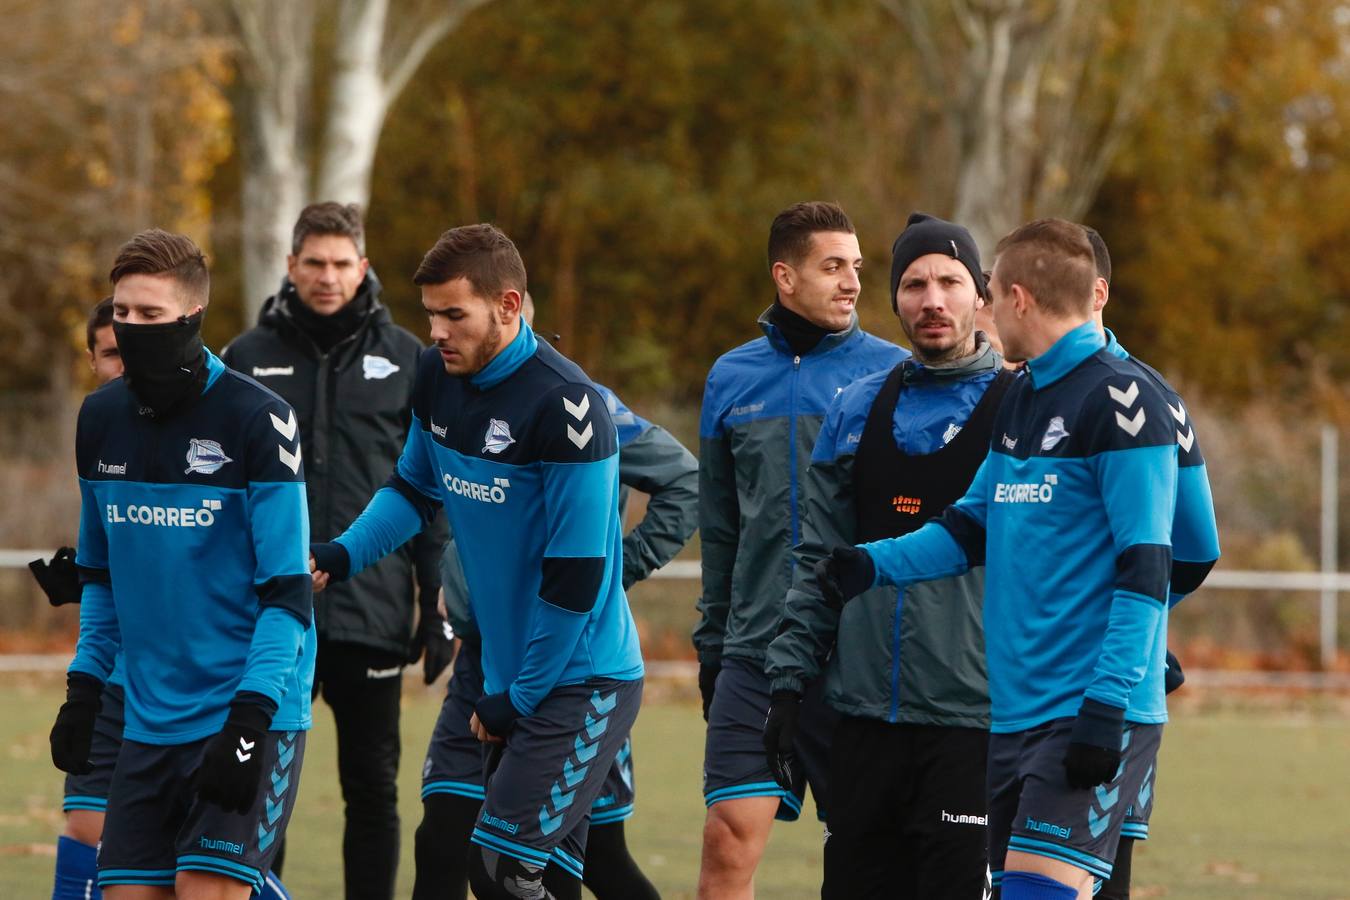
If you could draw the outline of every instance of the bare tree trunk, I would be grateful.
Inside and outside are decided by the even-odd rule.
[[[308,196],[309,168],[306,159],[306,117],[312,78],[313,7],[309,0],[290,0],[274,3],[269,0],[230,0],[233,23],[241,48],[241,153],[243,158],[242,211],[243,285],[246,324],[252,325],[262,304],[284,274],[293,223]]]
[[[319,161],[315,198],[356,203],[365,208],[369,205],[372,170],[380,134],[388,109],[429,53],[467,13],[488,0],[456,0],[413,3],[390,18],[390,0],[343,0],[339,10],[333,64],[333,77]]]
[[[986,256],[1001,236],[1029,217],[1048,215],[1079,218],[1091,203],[1120,140],[1152,88],[1176,16],[1169,0],[1120,0],[1111,4],[1070,0],[878,0],[911,36],[930,90],[942,98],[945,127],[957,136],[956,187],[950,206],[954,219],[969,229]],[[1124,54],[1106,61],[1101,50],[1103,21],[1133,4],[1133,38]],[[1121,69],[1113,88],[1101,74],[1108,63]]]

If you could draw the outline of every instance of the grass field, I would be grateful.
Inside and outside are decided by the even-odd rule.
[[[1342,703],[1282,700],[1240,704],[1212,698],[1193,698],[1175,714],[1163,745],[1154,838],[1136,853],[1134,897],[1350,900],[1350,717]],[[630,842],[639,861],[668,899],[693,897],[703,810],[699,789],[703,726],[696,706],[677,691],[653,689],[638,723],[635,740],[639,791],[637,816],[630,822]],[[0,898],[40,898],[50,895],[54,840],[60,824],[61,779],[49,763],[46,735],[61,696],[57,679],[9,676],[0,679],[0,753],[5,754],[0,792]],[[285,882],[299,900],[341,897],[341,803],[336,780],[331,718],[320,706],[305,765],[300,801],[291,825]],[[759,898],[818,897],[821,827],[805,820],[789,825],[778,824],[758,879]],[[404,841],[398,895],[406,897],[411,890],[411,837],[420,813],[417,789],[420,761],[442,691],[408,683],[404,709],[405,756],[401,774]]]

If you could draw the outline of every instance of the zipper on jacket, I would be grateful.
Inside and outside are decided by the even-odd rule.
[[[906,589],[902,588],[898,590],[895,606],[895,622],[893,632],[893,649],[891,681],[891,699],[889,721],[894,724],[898,718],[902,618],[903,600]]]
[[[797,417],[797,406],[799,374],[802,357],[797,355],[793,357],[792,379],[790,389],[789,432],[790,458],[790,514],[791,540],[790,549],[799,543],[798,503],[797,496],[798,478],[797,465],[798,453],[796,445]],[[790,570],[795,566],[795,556],[789,552]]]

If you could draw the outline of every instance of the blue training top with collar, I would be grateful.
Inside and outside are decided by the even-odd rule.
[[[1178,464],[1177,502],[1172,529],[1172,565],[1169,605],[1173,606],[1200,587],[1220,555],[1219,538],[1211,488],[1199,439],[1182,398],[1160,373],[1127,352],[1109,329],[1104,329],[1107,353],[1133,361],[1162,391],[1173,419],[1179,451]]]
[[[275,730],[308,730],[315,646],[308,558],[308,521],[297,424],[292,408],[272,392],[207,355],[208,378],[201,396],[189,409],[162,421],[138,414],[138,403],[122,379],[115,379],[86,398],[79,415],[76,446],[82,505],[77,561],[83,578],[80,639],[71,669],[108,680],[118,648],[124,649],[127,739],[154,744],[184,744],[219,732],[237,691],[259,692],[279,705],[270,725]]]
[[[473,613],[481,635],[486,694],[508,691],[516,711],[529,716],[554,687],[600,677],[634,681],[644,675],[638,636],[622,586],[621,525],[618,514],[618,436],[605,398],[580,368],[543,342],[522,322],[520,334],[480,372],[468,378],[448,376],[436,349],[427,350],[419,363],[409,435],[391,483],[376,493],[364,513],[336,540],[348,551],[353,575],[416,533],[438,504],[443,504],[458,546]]]
[[[1067,333],[1044,354],[1028,362],[1027,374],[1011,387],[995,421],[991,449],[966,495],[938,518],[909,536],[863,545],[877,565],[877,583],[899,585],[955,574],[981,562],[986,563],[985,628],[994,733],[1018,732],[1057,718],[1076,716],[1085,697],[1125,710],[1126,720],[1143,724],[1167,721],[1162,680],[1178,450],[1172,414],[1160,389],[1135,363],[1107,352],[1102,334],[1089,322]]]

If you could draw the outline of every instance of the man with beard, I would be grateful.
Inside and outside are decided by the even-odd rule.
[[[68,674],[67,696],[51,733],[52,759],[59,769],[81,776],[91,772],[93,738],[106,686],[121,649],[125,683],[125,726],[111,784],[98,863],[98,884],[108,899],[154,896],[245,898],[264,888],[264,878],[293,809],[308,730],[315,641],[311,589],[305,561],[308,527],[294,411],[276,395],[225,367],[201,342],[200,328],[210,289],[205,259],[191,239],[157,230],[140,233],[121,249],[112,269],[114,328],[125,371],[85,399],[75,438],[83,504],[76,561],[83,585],[79,644]]]
[[[987,868],[984,780],[988,741],[989,701],[981,619],[985,569],[905,588],[875,587],[841,610],[822,599],[813,568],[832,547],[909,534],[964,493],[987,451],[994,415],[1014,377],[974,323],[987,298],[977,247],[966,228],[916,212],[892,247],[891,301],[914,354],[894,369],[860,378],[835,398],[828,411],[803,486],[803,529],[783,625],[768,651],[766,668],[774,694],[763,737],[769,764],[780,784],[788,784],[801,697],[808,686],[824,680],[826,702],[842,714],[833,738],[828,776],[831,790],[822,897],[982,898]]]
[[[765,763],[762,728],[770,705],[770,682],[764,671],[765,652],[779,626],[791,575],[791,548],[800,540],[799,491],[824,414],[832,399],[856,379],[890,369],[908,353],[861,330],[856,315],[862,257],[853,226],[842,209],[833,203],[803,202],[778,213],[769,229],[768,262],[776,293],[774,304],[758,318],[765,335],[720,356],[707,377],[700,423],[700,517],[703,576],[700,619],[693,636],[700,662],[699,681],[707,722],[703,792],[707,808],[698,896],[717,899],[753,897],[753,877],[776,817],[790,821],[798,818],[808,782],[821,819],[829,808],[825,770],[826,747],[834,728],[834,714],[821,700],[819,687],[806,695],[793,750],[799,763],[789,786],[781,786]]]
[[[469,727],[480,740],[497,746],[472,842],[477,845],[470,881],[479,900],[554,897],[543,883],[543,870],[554,865],[569,874],[569,895],[578,896],[591,808],[638,713],[644,675],[637,633],[622,587],[622,533],[618,513],[618,440],[605,399],[581,369],[535,336],[520,314],[527,283],[524,265],[510,238],[489,224],[451,228],[429,250],[416,273],[435,346],[418,363],[410,432],[394,474],[343,535],[312,547],[316,587],[358,573],[418,532],[442,503],[456,540],[482,647],[483,695],[476,703]]]
[[[457,546],[451,538],[442,557],[444,609],[459,644],[452,675],[429,745],[422,774],[423,819],[416,832],[416,875],[413,900],[467,897],[470,837],[485,795],[483,774],[484,748],[469,728],[473,710],[482,693],[481,641],[473,614]],[[620,496],[619,515],[623,522],[631,488],[649,495],[643,519],[623,539],[623,586],[625,591],[671,560],[690,538],[697,522],[697,460],[671,433],[633,413],[613,391],[598,384],[618,431]],[[592,805],[583,883],[600,900],[651,900],[660,896],[628,851],[624,823],[634,812],[635,784],[630,738],[619,751],[603,791]],[[544,882],[557,894],[569,888],[555,876],[562,869],[549,869]],[[534,325],[534,302],[527,291],[522,312],[526,325]]]
[[[1026,372],[1010,389],[995,419],[989,452],[965,495],[916,532],[855,547],[838,547],[815,567],[821,594],[841,604],[878,585],[906,586],[962,573],[986,560],[985,625],[991,706],[988,782],[990,861],[995,885],[1005,900],[1090,900],[1095,879],[1109,880],[1128,801],[1145,786],[1167,716],[1163,682],[1172,524],[1177,492],[1177,438],[1164,393],[1132,362],[1111,354],[1093,319],[1095,266],[1091,244],[1079,225],[1051,218],[1022,225],[1000,241],[990,285],[998,327],[1009,359],[1026,362]]]
[[[307,492],[312,536],[327,541],[351,521],[391,472],[408,430],[414,374],[423,346],[415,336],[394,324],[380,297],[381,285],[366,257],[362,218],[356,206],[325,202],[305,207],[295,223],[287,271],[278,293],[264,304],[256,327],[235,339],[221,355],[226,364],[274,389],[296,409],[301,440],[306,452]],[[388,900],[393,897],[399,852],[397,784],[402,667],[424,653],[424,678],[429,685],[449,664],[452,649],[435,606],[439,581],[437,560],[446,535],[442,516],[428,530],[357,577],[318,597],[315,608],[318,643],[315,684],[332,709],[337,734],[339,779],[345,803],[343,856],[346,896],[352,900]],[[414,607],[421,613],[414,633]]]

